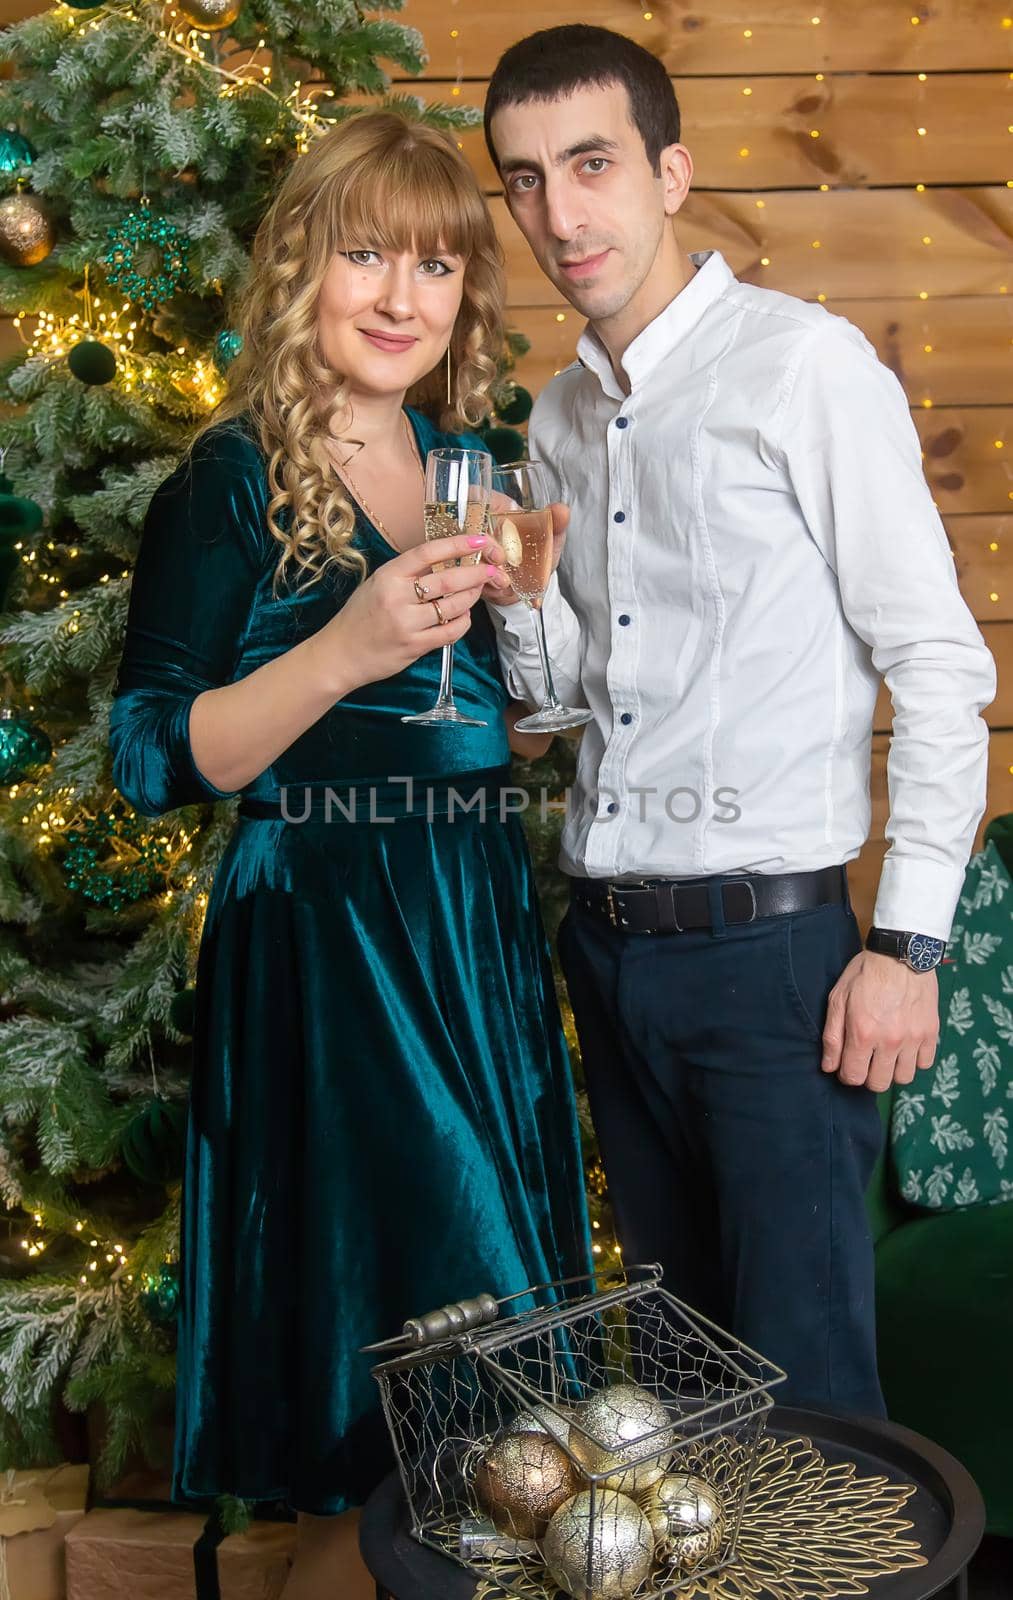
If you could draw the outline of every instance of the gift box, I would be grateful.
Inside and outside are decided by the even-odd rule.
[[[0,1473],[0,1597],[4,1600],[65,1600],[65,1541],[72,1528],[84,1518],[88,1491],[89,1466],[66,1464],[57,1467]]]
[[[74,1528],[66,1543],[67,1600],[143,1600],[194,1600],[194,1596],[228,1600],[277,1600],[288,1577],[297,1535],[293,1523],[253,1523],[245,1533],[227,1536],[216,1548],[205,1536],[206,1518],[187,1512],[98,1509],[91,1511]],[[213,1574],[217,1556],[217,1582]]]

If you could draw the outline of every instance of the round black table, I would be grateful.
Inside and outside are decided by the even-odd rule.
[[[876,1420],[847,1418],[777,1407],[770,1413],[768,1429],[777,1435],[809,1437],[828,1461],[853,1460],[862,1476],[884,1475],[893,1481],[915,1484],[916,1491],[903,1510],[928,1561],[925,1566],[869,1580],[870,1600],[967,1600],[967,1568],[984,1534],[985,1514],[980,1492],[965,1468],[937,1445],[900,1425]],[[376,1582],[377,1600],[473,1600],[477,1580],[474,1574],[439,1553],[417,1543],[410,1535],[407,1507],[399,1477],[395,1472],[380,1485],[363,1509],[360,1524],[360,1547],[365,1564]]]

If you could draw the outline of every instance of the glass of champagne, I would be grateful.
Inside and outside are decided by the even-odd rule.
[[[491,488],[491,457],[484,451],[461,448],[442,448],[428,451],[425,475],[425,537],[427,541],[465,533],[477,535],[486,532]],[[443,647],[439,693],[435,703],[428,711],[401,717],[402,722],[426,725],[451,724],[473,726],[488,726],[484,720],[466,716],[456,706],[453,696],[453,643]],[[462,564],[459,560],[433,564],[435,571]],[[483,557],[480,548],[471,559],[476,565]]]
[[[491,478],[497,501],[490,514],[494,533],[504,552],[507,573],[517,596],[538,616],[537,634],[544,684],[544,700],[538,711],[516,721],[518,731],[555,732],[585,724],[594,716],[590,710],[565,707],[556,696],[546,640],[542,601],[552,575],[553,539],[551,514],[543,467],[536,460],[496,465]],[[503,496],[509,500],[510,508],[503,507]]]

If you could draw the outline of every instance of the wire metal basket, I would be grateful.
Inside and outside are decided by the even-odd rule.
[[[581,1600],[648,1600],[680,1593],[734,1560],[740,1520],[773,1387],[785,1379],[783,1371],[662,1289],[660,1266],[629,1267],[621,1285],[597,1290],[593,1278],[561,1279],[500,1300],[486,1294],[407,1322],[402,1336],[367,1348],[386,1357],[374,1368],[416,1539],[524,1600],[552,1600],[559,1589]]]

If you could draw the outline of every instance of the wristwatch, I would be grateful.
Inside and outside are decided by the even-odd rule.
[[[866,948],[871,951],[896,957],[917,973],[924,973],[934,970],[945,955],[946,941],[918,933],[872,927],[866,937]]]

